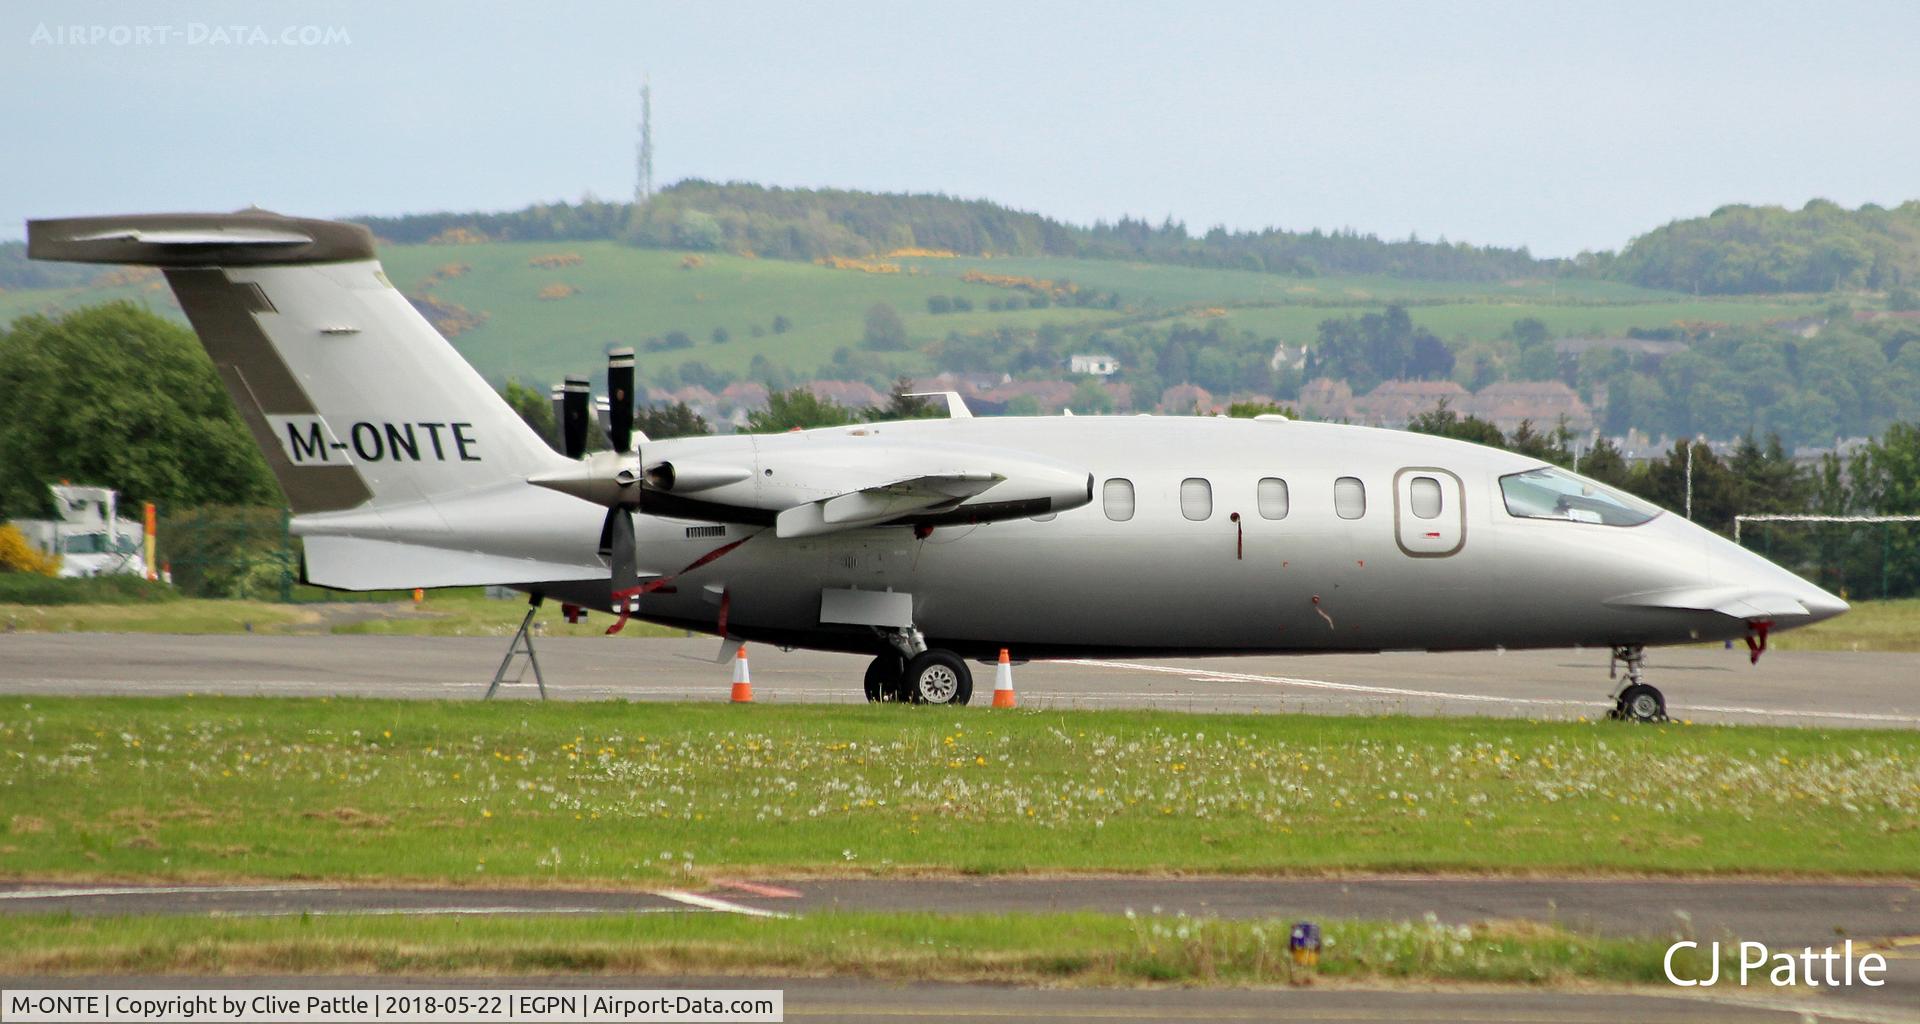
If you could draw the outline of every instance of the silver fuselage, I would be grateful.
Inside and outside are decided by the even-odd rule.
[[[1095,482],[1092,502],[1052,516],[937,528],[921,539],[908,527],[872,528],[819,537],[781,539],[765,527],[642,516],[636,528],[643,565],[673,580],[641,600],[640,618],[700,630],[717,631],[723,593],[729,634],[802,647],[868,651],[883,646],[871,629],[820,623],[822,590],[852,588],[910,594],[915,623],[931,644],[980,655],[1007,646],[1020,658],[1106,654],[1440,650],[1683,643],[1743,637],[1748,621],[1706,609],[1620,605],[1622,596],[1684,590],[1791,593],[1809,612],[1774,623],[1781,630],[1840,613],[1846,604],[1819,588],[1670,512],[1633,527],[1513,517],[1503,503],[1499,477],[1540,467],[1534,459],[1449,439],[1349,425],[1223,418],[1087,417],[926,420],[881,425],[884,436],[901,441],[939,440],[1005,449],[1088,470]],[[656,441],[687,457],[751,458],[758,473],[777,467],[786,453],[857,428],[829,428],[801,433]],[[1422,521],[1408,514],[1407,471],[1446,482],[1442,516]],[[1354,519],[1335,514],[1335,480],[1356,477],[1365,490],[1365,512]],[[1285,480],[1288,501],[1283,519],[1263,516],[1257,492],[1261,479]],[[1122,522],[1110,517],[1103,492],[1115,478],[1133,484],[1134,513]],[[575,583],[543,588],[561,599],[605,609],[605,586]],[[1182,513],[1182,482],[1207,480],[1212,506],[1203,519]],[[582,503],[571,536],[590,534],[600,511]],[[715,548],[752,538],[692,572],[678,572]]]

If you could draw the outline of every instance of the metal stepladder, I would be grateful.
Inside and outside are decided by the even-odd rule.
[[[532,669],[541,700],[546,700],[548,696],[532,641],[532,628],[534,619],[544,600],[544,594],[534,593],[530,597],[528,610],[522,621],[482,700],[491,700],[503,682],[516,686],[522,682],[528,667]],[[526,659],[511,679],[506,679],[515,659],[523,654]]]

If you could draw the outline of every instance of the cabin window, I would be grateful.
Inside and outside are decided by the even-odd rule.
[[[1110,520],[1121,522],[1128,521],[1133,517],[1135,509],[1135,490],[1131,481],[1123,478],[1114,478],[1106,481],[1103,487],[1103,505],[1105,513]]]
[[[1275,520],[1284,519],[1288,515],[1290,498],[1287,481],[1277,478],[1261,478],[1257,485],[1257,504],[1259,513],[1264,519]]]
[[[1334,491],[1336,513],[1340,518],[1351,520],[1362,518],[1366,510],[1366,498],[1364,484],[1360,479],[1353,477],[1341,477],[1336,480]]]
[[[1180,503],[1183,516],[1192,521],[1204,521],[1211,516],[1213,503],[1210,482],[1202,478],[1188,478],[1182,481],[1180,489]]]
[[[1420,476],[1413,479],[1409,485],[1409,495],[1411,510],[1417,518],[1430,520],[1438,517],[1442,510],[1442,490],[1438,481],[1432,477]]]

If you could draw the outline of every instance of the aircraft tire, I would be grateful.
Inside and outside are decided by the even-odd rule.
[[[1619,697],[1614,716],[1621,720],[1638,723],[1657,723],[1669,721],[1663,694],[1655,687],[1644,684],[1636,684],[1627,688]]]
[[[865,671],[864,688],[868,702],[905,702],[903,659],[896,653],[890,652],[878,655]]]
[[[908,699],[917,704],[944,705],[966,705],[970,700],[973,688],[971,673],[964,660],[952,652],[931,648],[908,661],[904,675],[904,687]]]

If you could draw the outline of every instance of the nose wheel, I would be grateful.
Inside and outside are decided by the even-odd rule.
[[[1636,645],[1615,648],[1613,654],[1614,664],[1609,673],[1620,680],[1613,694],[1615,706],[1607,715],[1612,720],[1642,723],[1659,723],[1669,721],[1664,696],[1660,690],[1644,681],[1644,648]],[[1617,666],[1624,663],[1626,670],[1624,676],[1618,675]]]

